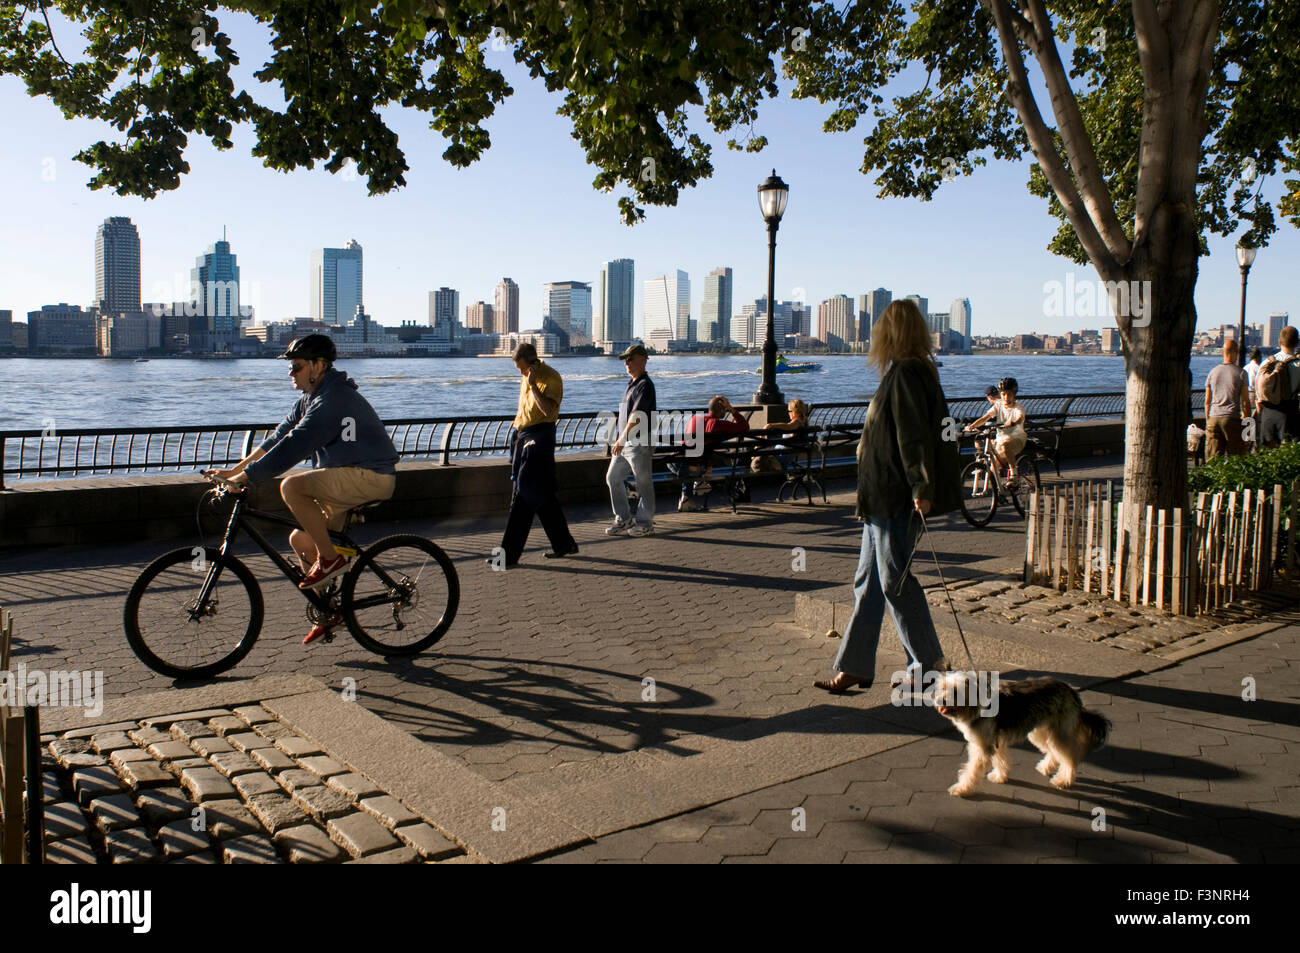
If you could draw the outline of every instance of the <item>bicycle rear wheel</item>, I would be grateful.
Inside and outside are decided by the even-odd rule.
[[[143,570],[128,593],[123,618],[126,637],[137,657],[152,670],[170,677],[182,679],[205,679],[233,667],[248,654],[260,633],[263,617],[263,602],[260,588],[250,569],[233,557],[222,557],[217,549],[195,547],[175,550],[157,558]],[[199,604],[200,593],[209,577],[213,580],[208,598]]]
[[[1016,459],[1016,470],[1018,481],[1016,489],[1010,494],[1013,505],[1019,514],[1023,517],[1028,511],[1031,494],[1041,491],[1041,483],[1035,457],[1032,453],[1024,453]]]
[[[980,527],[986,526],[994,515],[997,505],[998,485],[992,467],[979,460],[969,463],[964,469],[961,476],[961,508],[964,516],[973,526]]]
[[[396,535],[382,539],[362,551],[344,579],[340,594],[340,609],[351,634],[366,649],[381,655],[413,655],[435,643],[448,631],[455,617],[459,602],[459,577],[449,557],[432,540],[414,535]]]

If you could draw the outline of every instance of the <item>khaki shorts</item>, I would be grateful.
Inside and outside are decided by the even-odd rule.
[[[995,447],[1000,453],[1014,461],[1027,444],[1027,435],[1014,436],[999,434],[995,441]]]
[[[303,490],[317,501],[328,520],[329,528],[336,531],[341,529],[349,510],[364,503],[392,498],[395,487],[395,475],[382,473],[359,467],[337,467],[311,470],[297,477]]]

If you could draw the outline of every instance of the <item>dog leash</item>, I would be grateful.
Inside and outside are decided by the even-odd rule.
[[[924,534],[929,542],[934,563],[939,574],[944,591],[966,654],[972,670],[975,670],[975,665],[963,632],[958,615],[939,563],[925,516],[919,509],[912,511],[921,517]],[[915,554],[920,542],[920,537],[918,536],[900,579],[895,595],[899,595],[909,573]]]

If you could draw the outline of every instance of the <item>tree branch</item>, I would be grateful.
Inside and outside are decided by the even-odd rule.
[[[1217,25],[1220,11],[1219,0],[1183,0],[1192,6],[1186,19],[1187,31],[1182,37],[1174,58],[1173,71],[1173,89],[1187,91],[1190,112],[1176,116],[1173,141],[1177,185],[1194,187],[1205,134],[1204,105],[1214,44],[1218,35]]]
[[[1093,144],[1078,107],[1078,103],[1062,64],[1050,20],[1041,0],[1028,0],[1030,14],[1039,43],[1036,55],[1045,79],[1069,164],[1080,190],[1089,215],[1117,261],[1127,260],[1131,250],[1129,240],[1115,211],[1114,200],[1102,175]]]
[[[41,12],[45,22],[52,46],[61,61],[66,65],[70,67],[72,65],[62,54],[57,45],[43,0],[41,0],[40,5]]]
[[[1168,156],[1172,144],[1173,118],[1170,100],[1172,93],[1172,73],[1170,55],[1170,39],[1153,0],[1132,0],[1136,37],[1143,78],[1143,106],[1139,153],[1140,159],[1135,200],[1134,247],[1143,242],[1154,210],[1165,190],[1169,167]]]
[[[1053,143],[1050,132],[1041,115],[1031,92],[1022,54],[1018,46],[1007,0],[979,0],[994,17],[1011,80],[1007,92],[1023,123],[1031,148],[1047,179],[1062,205],[1083,246],[1102,278],[1111,280],[1119,278],[1116,260],[1086,210],[1073,181]]]

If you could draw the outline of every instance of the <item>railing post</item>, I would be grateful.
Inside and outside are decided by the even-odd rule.
[[[39,721],[39,707],[25,705],[23,723],[25,735],[25,773],[27,801],[26,812],[27,864],[44,864],[44,824],[42,768]]]
[[[446,466],[450,464],[450,457],[452,438],[455,429],[456,421],[446,423],[441,444],[441,465]]]

